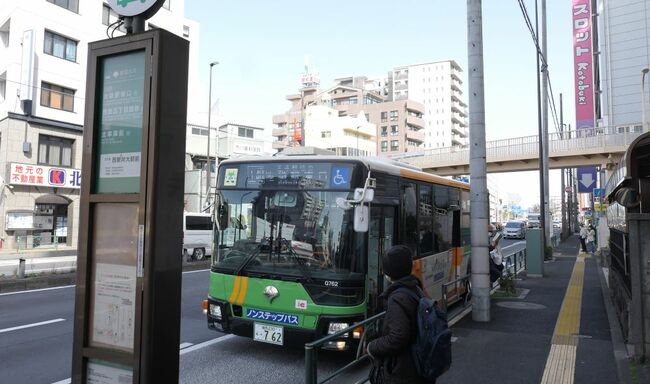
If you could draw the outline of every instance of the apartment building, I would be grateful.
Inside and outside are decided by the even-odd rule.
[[[57,246],[76,247],[77,243],[81,169],[88,43],[107,38],[107,26],[117,20],[117,15],[102,1],[53,0],[0,1],[0,247],[16,249]],[[169,0],[148,23],[148,28],[161,27],[190,40],[190,95],[195,83],[195,69],[198,56],[198,24],[183,17],[184,0]],[[124,34],[118,29],[113,36]]]
[[[641,101],[641,90],[645,89],[645,105],[646,111],[650,110],[650,74],[642,75],[642,69],[650,67],[650,46],[648,42],[650,35],[650,0],[598,0],[597,10],[591,10],[592,14],[597,14],[597,41],[595,45],[599,54],[595,55],[599,67],[595,74],[600,80],[599,93],[600,99],[596,98],[596,117],[601,119],[600,125],[618,127],[619,132],[640,131],[642,118]],[[645,80],[645,85],[642,89],[642,80]]]
[[[441,61],[396,67],[389,73],[388,92],[390,100],[411,100],[424,104],[424,112],[423,116],[424,124],[424,149],[467,145],[468,141],[467,106],[463,97],[463,82],[461,78],[462,69],[455,61],[451,60]]]
[[[380,80],[361,77],[347,77],[336,79],[333,87],[323,91],[318,88],[303,88],[299,94],[286,96],[292,103],[290,110],[283,114],[274,116],[272,122],[278,126],[271,134],[277,139],[273,144],[275,149],[282,149],[294,145],[299,145],[309,138],[301,138],[301,121],[309,122],[304,115],[305,108],[314,105],[324,105],[337,111],[340,118],[351,117],[357,118],[361,113],[366,121],[377,126],[374,135],[376,148],[374,152],[380,155],[392,155],[418,150],[424,141],[424,122],[423,118],[424,106],[420,103],[405,99],[392,101],[385,95],[385,84]],[[367,140],[368,135],[360,133],[362,140]]]
[[[377,155],[376,125],[367,121],[363,112],[353,116],[339,116],[339,111],[325,105],[315,105],[306,107],[305,132],[305,146],[326,149],[342,156],[373,156]]]

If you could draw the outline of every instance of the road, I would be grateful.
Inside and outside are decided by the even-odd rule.
[[[74,300],[74,286],[0,295],[0,383],[54,383],[69,379],[72,355]],[[208,283],[208,271],[203,271],[183,272],[182,312],[181,325],[181,347],[191,353],[197,353],[193,347],[201,343],[215,339],[222,334],[207,329],[206,320],[201,309],[201,301],[206,295]]]
[[[3,383],[67,383],[70,376],[73,332],[74,286],[0,295],[0,375]],[[207,329],[205,318],[199,305],[206,294],[208,279],[208,271],[183,272],[181,332],[181,368],[180,383],[197,383],[210,382],[216,379],[221,383],[255,382],[264,376],[266,384],[276,383],[302,382],[304,375],[304,351],[300,349],[279,348],[254,342],[250,340],[221,334]],[[330,372],[343,365],[346,357],[341,354],[322,352],[319,356],[319,373]],[[504,255],[525,247],[525,242],[516,240],[502,240],[500,244]]]

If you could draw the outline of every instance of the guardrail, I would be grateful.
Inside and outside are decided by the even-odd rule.
[[[600,151],[605,153],[612,148],[625,148],[642,133],[641,123],[625,126],[614,126],[590,128],[570,131],[549,133],[549,156],[570,154],[584,150]],[[537,135],[495,140],[486,142],[486,158],[488,162],[537,157],[539,148]],[[434,148],[392,156],[390,158],[420,165],[423,163],[440,165],[457,164],[467,164],[469,160],[469,146],[454,146],[452,147]]]
[[[504,267],[502,274],[504,275],[509,272],[515,275],[526,268],[526,248],[519,250],[512,253],[503,257],[503,261]]]
[[[58,242],[60,236],[52,235],[19,235],[15,237],[14,248],[18,251],[24,250],[41,249],[50,249],[57,250],[60,245],[66,246],[65,242]]]
[[[310,343],[305,344],[305,365],[306,369],[305,384],[323,384],[333,379],[345,371],[371,358],[366,354],[361,355],[365,341],[366,336],[370,327],[366,326],[369,324],[374,328],[385,315],[385,311],[352,325],[344,329]],[[318,348],[322,347],[325,343],[338,339],[342,336],[347,333],[351,336],[353,330],[361,326],[365,327],[360,338],[355,360],[337,370],[322,381],[318,381],[317,374],[317,356]],[[368,379],[366,378],[358,383],[363,383]]]
[[[465,282],[467,287],[470,285],[466,283],[468,283],[472,275],[466,275],[451,282],[445,283],[442,287],[442,303],[443,309],[446,313],[448,309],[448,286],[455,285],[454,289],[458,289],[458,283]],[[470,296],[468,293],[463,300],[463,309],[467,308],[467,307],[472,304],[468,304],[468,300]]]

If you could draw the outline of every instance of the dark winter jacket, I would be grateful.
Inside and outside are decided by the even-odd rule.
[[[382,295],[386,305],[386,313],[382,327],[381,336],[371,342],[368,346],[368,351],[375,361],[375,364],[382,366],[384,370],[382,383],[391,384],[395,383],[420,384],[430,383],[417,375],[411,355],[411,345],[415,340],[417,332],[417,320],[416,313],[418,302],[406,292],[399,291],[395,292],[399,287],[405,287],[416,293],[419,283],[416,277],[410,275],[394,282],[388,288]]]

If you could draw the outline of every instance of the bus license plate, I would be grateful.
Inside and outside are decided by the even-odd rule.
[[[266,324],[254,323],[254,340],[272,344],[283,345],[283,327],[279,326],[274,326]]]

